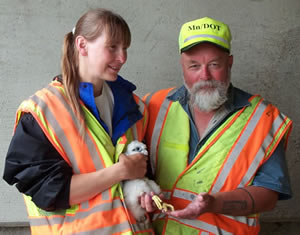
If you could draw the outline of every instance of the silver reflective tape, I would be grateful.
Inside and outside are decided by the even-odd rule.
[[[244,187],[246,184],[252,178],[256,171],[259,165],[259,164],[263,159],[265,157],[266,151],[268,147],[272,142],[275,134],[284,120],[284,116],[280,115],[278,115],[276,119],[274,121],[271,129],[268,134],[265,138],[261,147],[257,153],[255,157],[242,180],[238,187]]]
[[[50,110],[45,102],[37,96],[35,95],[34,95],[30,98],[41,108],[39,109],[43,110],[43,114],[45,115],[47,120],[55,131],[55,135],[59,136],[59,140],[61,143],[63,147],[63,149],[66,153],[72,165],[73,171],[77,174],[81,173],[77,164],[75,154],[73,153],[71,145],[66,137],[64,132],[51,111]]]
[[[173,195],[175,197],[183,199],[190,201],[193,201],[197,196],[197,194],[181,190],[177,189],[175,189]]]
[[[252,227],[256,227],[258,224],[258,220],[254,218],[249,218],[246,216],[235,216],[223,215],[222,213],[222,216],[226,217],[239,222],[247,225]]]
[[[90,202],[87,201],[83,202],[79,205],[81,205],[81,208],[86,209],[90,208],[89,207],[89,203]]]
[[[138,137],[138,133],[136,124],[135,126],[134,124],[131,128],[133,136],[134,141],[135,140],[139,140]]]
[[[124,232],[124,233],[127,232],[128,229],[132,229],[130,227],[130,225],[127,221],[113,226],[104,227],[92,230],[84,231],[86,232],[72,233],[75,235],[100,235],[98,234],[105,235],[118,234]]]
[[[101,156],[98,155],[102,153],[99,153],[98,152],[94,143],[88,133],[86,133],[85,138],[85,142],[87,146],[89,152],[94,165],[96,170],[100,170],[104,168],[103,164],[102,166]],[[100,152],[100,150],[98,151]]]
[[[267,107],[261,102],[256,109],[254,114],[248,124],[246,128],[243,132],[241,136],[236,144],[222,170],[216,181],[216,182],[211,191],[211,193],[215,193],[220,191],[220,190],[223,186],[226,180],[228,175],[240,154],[247,142],[247,141],[253,132],[264,111]]]
[[[138,134],[137,125],[135,124],[131,127],[133,138],[135,140],[137,140],[142,141],[137,137],[139,137]],[[143,114],[145,109],[145,106],[143,102],[139,99],[138,105],[139,109],[139,110],[143,116]]]
[[[157,119],[156,119],[153,131],[151,140],[150,153],[150,158],[152,170],[152,173],[155,174],[156,160],[156,158],[157,152],[156,152],[158,144],[159,137],[162,130],[162,125],[164,121],[169,105],[171,102],[172,101],[166,98],[165,98],[162,104],[158,113]],[[167,96],[168,96],[175,92],[176,89],[171,89],[173,90],[170,90]]]
[[[138,101],[139,110],[143,115],[145,108],[145,104],[141,101],[143,100],[138,99],[139,103]]]
[[[104,168],[102,164],[101,160],[95,145],[91,137],[87,132],[84,139],[84,140],[88,148],[88,150],[92,159],[93,162],[96,169],[99,170]],[[52,93],[57,96],[68,112],[72,119],[78,131],[80,128],[80,122],[73,111],[69,104],[68,104],[63,96],[59,91],[59,90],[49,85],[48,88],[48,90]]]
[[[161,219],[167,216],[166,215],[165,213],[155,213],[152,217],[152,221],[156,220],[157,219]]]
[[[196,228],[205,230],[208,232],[215,234],[229,235],[233,235],[233,233],[231,233],[222,229],[221,229],[214,225],[206,223],[202,221],[198,220],[179,219],[172,216],[169,217],[173,219],[176,221],[180,222],[180,223],[195,227]]]
[[[101,193],[102,199],[103,200],[109,200],[110,198],[109,193],[109,189],[106,190]]]
[[[77,129],[81,128],[80,127],[80,123],[69,104],[67,104],[64,97],[57,88],[54,87],[50,85],[48,85],[46,89],[58,98],[65,108],[71,117]]]
[[[72,215],[65,214],[61,217],[53,217],[51,216],[43,218],[35,218],[31,217],[30,220],[30,224],[33,226],[53,225],[67,223],[71,223],[79,219],[84,219],[93,214],[98,212],[105,211],[109,211],[116,208],[122,207],[122,205],[121,200],[117,199],[112,202],[104,203],[103,203],[94,207],[87,211],[79,211]]]
[[[163,195],[164,195],[164,199],[169,200],[170,200],[171,196],[171,192],[165,192],[164,190]]]
[[[157,149],[159,137],[162,129],[162,125],[167,111],[168,105],[169,107],[170,101],[166,99],[165,99],[160,109],[155,123],[152,135],[150,150],[150,158],[152,170],[152,173],[155,174],[156,162]]]
[[[151,99],[154,94],[154,92],[150,94],[149,94],[146,99],[145,102],[147,105],[148,105]]]
[[[133,230],[136,232],[140,232],[146,230],[153,228],[152,227],[151,221],[150,221],[147,216],[147,219],[144,221],[139,223],[138,221],[137,223],[132,225],[133,226]]]
[[[141,141],[143,140],[139,139],[138,130],[137,131],[137,126],[135,123],[131,128],[133,136],[133,140],[137,140]],[[139,100],[138,105],[139,110],[143,116],[144,113],[145,107],[145,105],[139,98],[138,102]]]
[[[200,34],[196,35],[193,35],[185,39],[184,42],[185,43],[193,39],[198,38],[203,38],[203,37],[216,39],[223,42],[229,46],[229,42],[223,38],[217,36],[206,34]]]

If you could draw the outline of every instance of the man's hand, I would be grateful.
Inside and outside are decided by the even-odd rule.
[[[219,192],[213,195],[206,193],[201,193],[185,208],[181,210],[177,210],[172,212],[167,212],[168,215],[180,218],[187,219],[194,219],[203,214],[207,212],[237,216],[243,216],[266,211],[272,210],[276,204],[278,197],[278,193],[272,190],[267,189],[262,187],[254,186],[250,186],[243,188],[238,188],[234,190],[225,192]]]
[[[167,214],[174,217],[185,219],[194,219],[206,212],[209,212],[213,206],[213,204],[215,200],[213,196],[207,193],[201,193],[197,195],[197,196],[187,207],[181,210],[178,210],[166,212],[166,214]]]

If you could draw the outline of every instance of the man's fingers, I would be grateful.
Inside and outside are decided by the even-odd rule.
[[[188,218],[189,214],[189,213],[186,209],[182,209],[182,210],[169,211],[165,213],[171,216],[173,216],[179,218]]]

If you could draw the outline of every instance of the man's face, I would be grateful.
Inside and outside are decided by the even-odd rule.
[[[181,54],[181,62],[185,84],[191,95],[191,100],[192,104],[197,105],[200,110],[206,111],[210,111],[215,109],[222,105],[227,100],[227,91],[230,81],[230,72],[234,58],[221,49],[209,43],[201,43],[188,50],[188,51]]]

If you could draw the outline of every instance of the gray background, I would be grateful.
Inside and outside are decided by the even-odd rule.
[[[300,0],[161,0],[50,0],[0,0],[0,143],[0,157],[1,177],[3,171],[4,161],[12,133],[16,110],[20,102],[35,91],[48,83],[52,77],[60,73],[60,61],[62,42],[64,34],[72,29],[79,17],[87,10],[91,8],[100,7],[111,9],[123,16],[130,26],[132,33],[132,45],[128,51],[128,61],[121,71],[120,75],[135,83],[138,88],[136,93],[141,96],[151,91],[172,86],[179,86],[182,82],[179,60],[177,40],[180,27],[184,22],[205,16],[213,17],[229,24],[233,35],[232,50],[234,57],[234,63],[232,73],[232,80],[235,85],[252,93],[258,93],[274,104],[294,121],[293,130],[290,137],[287,158],[294,196],[292,200],[279,202],[275,210],[262,216],[263,221],[270,222],[300,222],[300,208],[299,204],[300,194],[299,180],[300,150],[300,98],[299,94],[300,86]],[[12,226],[23,225],[27,223],[25,208],[22,197],[15,188],[9,186],[1,179],[0,184],[0,226]]]

